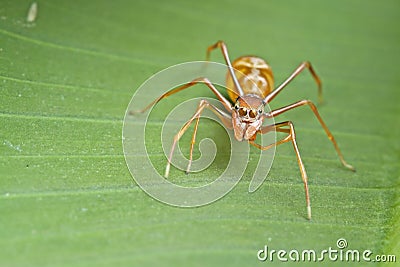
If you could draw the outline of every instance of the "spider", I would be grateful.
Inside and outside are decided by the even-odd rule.
[[[315,115],[335,149],[342,164],[350,170],[355,171],[354,167],[345,161],[335,139],[320,115],[314,103],[309,100],[302,100],[268,112],[264,111],[264,106],[269,103],[298,75],[307,68],[317,84],[319,101],[322,101],[322,88],[321,81],[310,62],[306,61],[300,64],[288,78],[274,90],[274,78],[271,68],[264,59],[254,56],[242,56],[231,62],[226,44],[222,40],[208,47],[206,60],[209,60],[211,51],[219,48],[228,67],[226,82],[226,87],[233,89],[227,91],[231,101],[224,97],[206,77],[197,78],[188,83],[168,91],[157,98],[143,109],[137,112],[143,113],[164,98],[203,82],[215,95],[221,103],[225,110],[218,108],[205,100],[201,100],[194,114],[181,128],[174,138],[165,171],[165,177],[168,177],[175,146],[182,136],[187,130],[193,121],[195,121],[194,130],[191,143],[189,160],[186,173],[189,173],[193,157],[193,150],[201,112],[206,108],[214,112],[228,129],[233,129],[235,138],[239,141],[245,141],[259,149],[264,150],[280,145],[287,142],[291,142],[295,152],[305,190],[306,206],[308,219],[311,220],[311,208],[308,185],[308,177],[298,148],[294,126],[291,121],[278,122],[272,125],[263,125],[264,119],[275,117],[290,110],[303,106],[308,106]],[[272,131],[281,132],[288,135],[284,138],[268,146],[263,146],[255,142],[257,134],[265,134]]]

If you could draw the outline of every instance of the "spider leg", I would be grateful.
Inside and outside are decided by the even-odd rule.
[[[330,131],[320,115],[318,111],[316,106],[309,100],[303,100],[294,103],[290,105],[277,109],[270,112],[269,116],[275,117],[283,113],[301,106],[307,105],[310,107],[314,114],[317,118],[325,132],[326,132],[327,136],[332,143],[335,149],[342,164],[347,168],[353,171],[356,169],[345,161],[343,156],[333,135]]]
[[[168,91],[157,98],[141,110],[137,111],[131,111],[130,114],[133,115],[137,113],[143,113],[163,99],[169,96],[179,92],[183,90],[193,86],[199,83],[203,83],[207,85],[209,88],[216,96],[227,110],[230,111],[232,106],[231,104],[215,87],[207,78],[201,77],[200,77],[188,83]]]
[[[308,184],[308,179],[306,171],[300,155],[300,153],[297,145],[295,132],[293,124],[290,120],[272,125],[268,125],[261,128],[260,133],[264,134],[273,130],[280,132],[288,133],[288,136],[283,139],[276,142],[272,144],[265,146],[258,144],[253,141],[249,141],[250,144],[262,150],[267,150],[274,146],[277,146],[286,142],[291,141],[295,151],[299,167],[304,185],[307,211],[308,219],[311,220],[311,209],[309,193]],[[289,127],[289,129],[283,128],[281,127]]]
[[[233,81],[236,88],[237,88],[237,92],[238,92],[240,96],[244,95],[243,89],[241,87],[234,72],[234,68],[233,68],[228,54],[228,50],[226,44],[222,41],[218,41],[218,42],[208,47],[206,56],[206,60],[209,61],[211,51],[215,49],[220,48],[224,58]]]
[[[291,81],[304,70],[307,69],[309,70],[316,83],[318,87],[318,99],[320,104],[322,101],[322,85],[321,81],[319,77],[316,73],[311,64],[309,61],[304,61],[306,62],[301,63],[287,79],[277,88],[268,95],[266,97],[264,100],[265,103],[268,103],[274,99]]]
[[[201,113],[206,108],[210,109],[213,113],[217,115],[224,125],[229,129],[233,128],[231,120],[231,116],[210,103],[206,100],[201,100],[194,114],[182,127],[179,131],[174,137],[173,143],[170,152],[164,175],[166,178],[168,177],[173,155],[176,145],[180,139],[187,130],[193,121],[196,120],[192,137],[191,142],[189,161],[186,172],[187,174],[189,173],[193,158],[193,152],[197,131]]]

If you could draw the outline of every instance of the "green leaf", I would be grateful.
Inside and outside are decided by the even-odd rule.
[[[395,1],[245,1],[38,1],[35,22],[26,22],[28,10],[32,2],[4,0],[0,10],[0,266],[248,266],[272,264],[269,260],[260,263],[256,253],[266,245],[274,250],[337,249],[336,240],[346,238],[350,250],[371,250],[374,256],[379,254],[400,256],[399,164],[400,160],[399,93],[400,30],[398,26],[399,3]],[[347,161],[357,168],[356,174],[341,166],[332,146],[311,111],[304,107],[276,119],[294,121],[301,154],[308,173],[313,214],[312,222],[306,219],[303,185],[291,144],[278,146],[273,166],[264,184],[254,194],[246,192],[256,164],[253,160],[238,186],[222,199],[204,207],[187,209],[168,206],[149,197],[136,185],[125,164],[122,148],[121,133],[125,110],[135,90],[151,75],[171,65],[191,60],[204,60],[206,47],[221,39],[227,43],[231,57],[252,54],[265,58],[273,68],[277,84],[287,77],[301,61],[310,60],[323,80],[325,103],[317,107],[337,140]],[[303,73],[271,103],[273,109],[303,99],[317,100],[316,88],[309,74]],[[171,172],[172,181],[190,184],[213,180],[228,155],[221,153],[210,170],[186,176],[176,169]],[[166,163],[157,142],[148,144],[150,156],[161,173]],[[160,113],[182,101],[182,94],[170,97],[159,104]],[[203,123],[200,128],[213,134],[216,141],[224,137],[211,123]],[[185,92],[194,96],[210,95],[206,88]],[[326,258],[321,264],[337,266],[342,264]],[[181,142],[182,148],[189,145],[190,133]],[[221,61],[220,52],[214,52],[211,59]],[[148,138],[156,140],[160,133],[154,130]],[[356,266],[371,265],[361,260]],[[275,254],[274,263],[280,263]]]

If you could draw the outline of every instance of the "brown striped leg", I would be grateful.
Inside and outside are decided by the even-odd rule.
[[[302,100],[281,108],[271,111],[270,114],[273,117],[275,117],[290,110],[294,109],[301,106],[308,105],[311,109],[325,131],[329,139],[332,143],[335,149],[342,164],[347,168],[355,172],[355,168],[351,165],[347,163],[344,159],[343,155],[340,150],[336,141],[327,126],[322,119],[315,105],[309,100]]]
[[[296,155],[300,171],[304,185],[306,201],[307,213],[308,219],[311,220],[311,207],[309,194],[308,183],[308,179],[306,171],[300,155],[300,153],[297,145],[295,131],[292,122],[286,121],[287,122],[283,122],[272,125],[264,126],[261,130],[261,134],[266,133],[274,130],[276,131],[288,133],[288,136],[283,139],[278,141],[275,143],[266,146],[262,146],[251,141],[249,143],[254,146],[262,150],[266,150],[274,146],[277,146],[286,142],[291,141]],[[289,129],[283,128],[281,127],[289,127]]]
[[[277,88],[268,95],[266,97],[264,100],[265,103],[268,103],[274,99],[291,81],[304,70],[307,69],[309,70],[316,83],[318,87],[318,97],[320,104],[322,101],[322,84],[320,79],[318,75],[317,75],[310,62],[306,61],[302,63],[301,63],[289,77]]]
[[[193,151],[197,132],[201,113],[203,112],[204,108],[208,108],[213,112],[219,117],[221,121],[227,128],[232,129],[231,116],[218,108],[211,104],[206,100],[201,100],[193,116],[188,120],[174,137],[173,144],[169,156],[165,171],[165,177],[167,178],[169,174],[171,164],[174,151],[177,143],[189,127],[193,120],[196,120],[193,135],[191,141],[189,161],[187,168],[186,173],[189,173],[193,158]]]

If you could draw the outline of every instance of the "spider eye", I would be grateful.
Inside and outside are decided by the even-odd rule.
[[[239,108],[239,104],[237,102],[234,106],[234,109],[238,110]]]
[[[248,113],[247,112],[246,108],[239,108],[238,112],[240,116],[244,116]]]
[[[258,111],[259,114],[262,114],[263,112],[260,108]]]
[[[249,117],[251,118],[255,118],[257,116],[257,112],[255,110],[251,109],[249,113]]]

